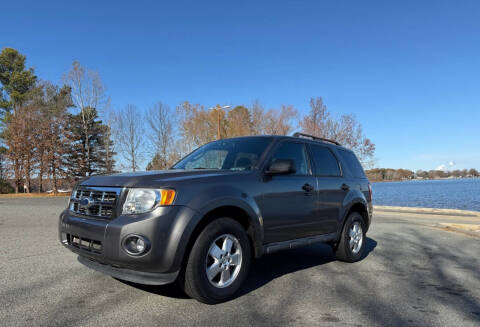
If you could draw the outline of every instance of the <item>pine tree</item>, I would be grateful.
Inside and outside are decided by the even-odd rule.
[[[109,127],[103,124],[99,118],[96,109],[92,108],[86,108],[89,112],[88,116],[92,118],[87,122],[89,134],[86,138],[81,113],[75,115],[70,114],[68,118],[68,136],[71,148],[67,153],[65,163],[68,168],[68,175],[72,177],[78,178],[90,176],[96,174],[111,173],[115,164],[113,157],[115,153],[113,150],[113,143],[109,138]],[[85,143],[88,138],[88,144]],[[90,153],[88,154],[88,148]]]

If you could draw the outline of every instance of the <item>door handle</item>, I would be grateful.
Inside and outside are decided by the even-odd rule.
[[[341,188],[343,191],[347,191],[351,188],[346,184],[342,184],[341,187]]]
[[[314,190],[314,187],[307,183],[308,184],[303,185],[302,188],[305,192],[310,193]]]

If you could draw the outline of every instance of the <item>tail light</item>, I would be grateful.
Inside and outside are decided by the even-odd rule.
[[[372,199],[372,188],[370,183],[368,184],[369,196],[369,200],[371,203]]]

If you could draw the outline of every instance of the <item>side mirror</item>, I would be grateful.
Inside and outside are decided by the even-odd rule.
[[[290,159],[278,159],[270,165],[270,167],[264,172],[268,175],[275,175],[288,174],[295,173],[296,171],[294,163],[294,161]]]

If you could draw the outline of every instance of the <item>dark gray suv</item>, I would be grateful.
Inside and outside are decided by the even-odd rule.
[[[143,284],[158,285],[177,282],[189,296],[206,303],[217,303],[232,298],[247,276],[252,260],[265,254],[324,241],[331,245],[338,259],[354,263],[362,258],[372,214],[371,187],[359,162],[353,152],[332,141],[297,133],[293,136],[257,136],[226,139],[208,143],[191,153],[168,170],[89,177],[77,184],[71,195],[69,206],[60,216],[59,231],[61,243],[79,255],[78,260],[88,267],[120,279]]]

